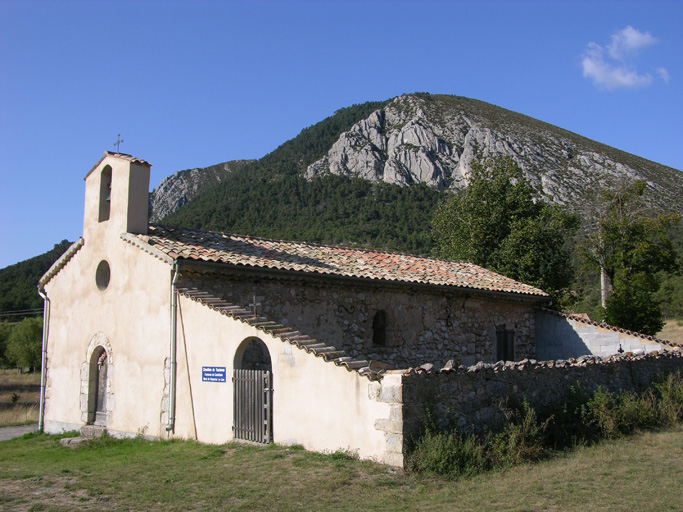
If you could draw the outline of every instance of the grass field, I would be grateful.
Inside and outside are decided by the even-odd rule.
[[[683,343],[683,320],[670,320],[665,323],[663,330],[658,333],[657,336],[659,338],[679,343]]]
[[[29,423],[36,423],[38,419],[38,414],[40,387],[40,373],[24,374],[19,374],[15,368],[11,370],[0,370],[0,426],[17,425]]]
[[[452,482],[432,477],[405,474],[399,470],[368,462],[354,460],[343,454],[322,455],[305,452],[299,447],[227,445],[217,446],[180,441],[96,440],[72,448],[61,446],[56,437],[36,434],[0,443],[0,509],[18,511],[125,510],[148,511],[249,510],[288,511],[298,510],[431,511],[454,510],[477,511],[680,511],[683,507],[683,430],[678,429],[640,434],[629,438],[580,449],[556,459]]]

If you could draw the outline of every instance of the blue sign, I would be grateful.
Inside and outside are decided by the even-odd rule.
[[[207,382],[226,382],[226,367],[202,366],[202,381]]]

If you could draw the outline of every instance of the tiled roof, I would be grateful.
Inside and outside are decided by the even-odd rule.
[[[366,376],[371,380],[376,380],[381,377],[386,365],[379,364],[379,368],[374,368],[375,362],[351,358],[345,352],[325,343],[312,338],[293,329],[269,320],[261,315],[256,316],[254,313],[196,288],[178,288],[178,293],[221,314],[250,325],[308,353],[322,358],[326,361],[345,368],[350,371],[356,371],[362,376]]]
[[[280,241],[262,238],[150,225],[148,235],[132,235],[128,238],[136,237],[140,247],[147,245],[155,253],[177,259],[222,263],[227,265],[284,270],[325,275],[359,278],[391,282],[413,283],[517,294],[542,298],[549,297],[545,292],[469,263],[447,261],[403,254],[319,245],[300,242]]]
[[[603,322],[593,321],[586,315],[582,314],[568,314],[546,308],[543,308],[542,311],[557,316],[604,329],[649,341],[657,344],[683,348],[683,344],[663,339],[618,327]]]

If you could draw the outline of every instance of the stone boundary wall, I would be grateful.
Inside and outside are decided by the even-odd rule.
[[[573,384],[579,382],[583,390],[592,391],[601,386],[611,391],[624,390],[640,391],[649,387],[655,378],[665,373],[683,371],[683,352],[680,348],[670,352],[655,352],[634,356],[629,355],[615,356],[605,359],[594,356],[587,356],[577,359],[538,362],[534,360],[491,364],[479,363],[475,366],[435,372],[422,369],[411,369],[403,373],[402,389],[404,449],[412,436],[416,435],[424,424],[427,409],[438,426],[445,427],[455,420],[458,430],[480,432],[496,426],[504,417],[499,405],[505,398],[519,402],[525,400],[536,409],[540,410],[565,401]]]

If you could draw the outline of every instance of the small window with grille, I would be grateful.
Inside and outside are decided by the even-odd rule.
[[[515,331],[507,329],[505,324],[496,326],[496,361],[510,361],[514,360],[514,341]]]

